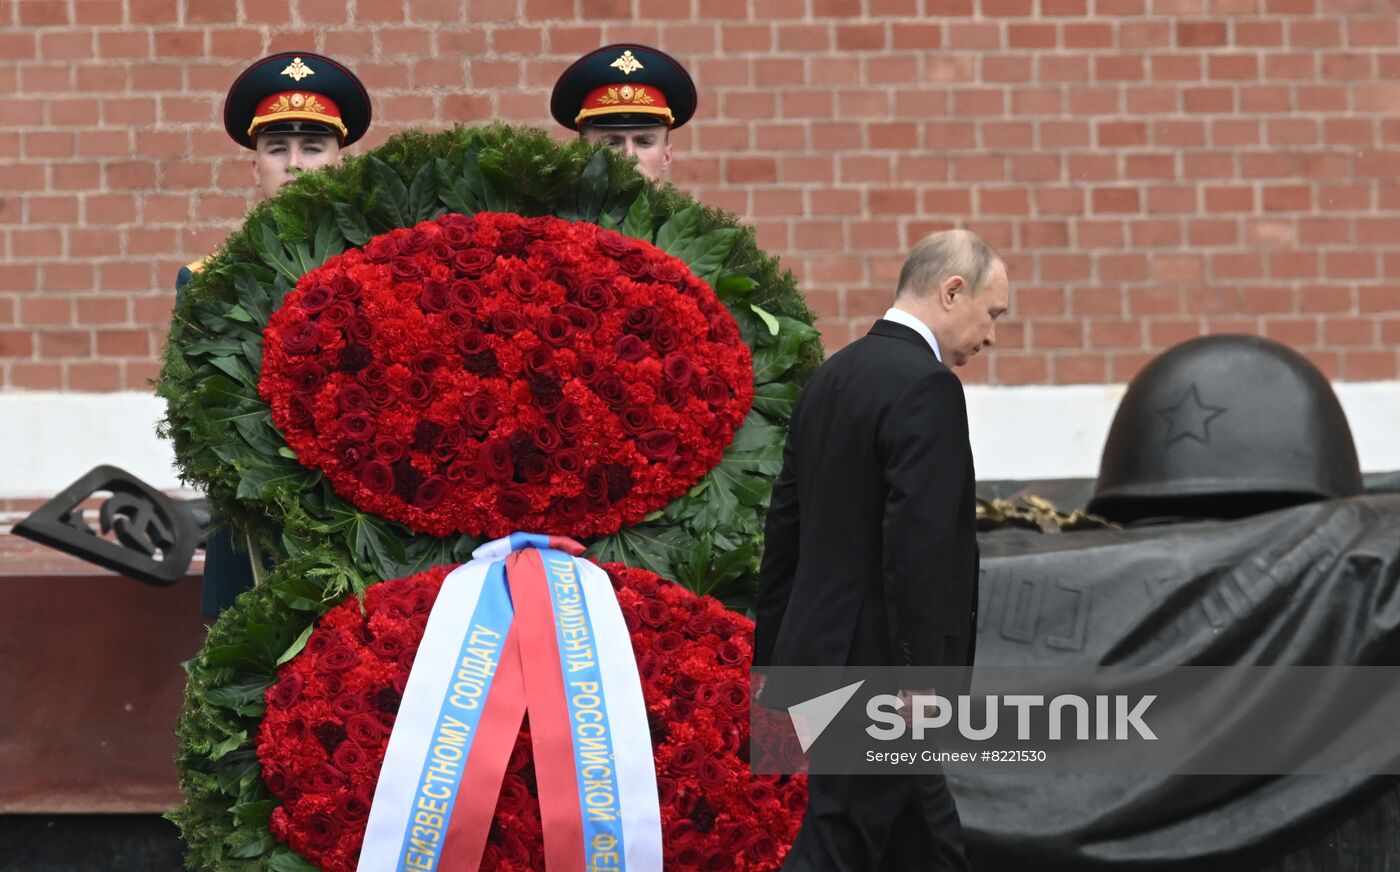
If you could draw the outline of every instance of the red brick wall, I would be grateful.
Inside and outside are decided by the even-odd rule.
[[[222,133],[217,119],[226,85],[247,60],[272,50],[311,46],[356,67],[374,94],[377,123],[367,146],[401,128],[491,117],[545,125],[547,92],[566,61],[606,40],[640,40],[671,50],[688,62],[703,95],[697,121],[676,135],[675,183],[757,224],[761,242],[798,274],[833,349],[860,332],[886,306],[904,248],[925,231],[965,222],[1009,255],[1016,292],[998,352],[968,368],[971,379],[1007,383],[1122,382],[1160,348],[1205,331],[1263,332],[1306,351],[1331,376],[1354,380],[1395,378],[1400,323],[1400,7],[1390,0],[256,0],[0,0],[0,371],[5,389],[140,389],[155,372],[178,266],[211,250],[238,221],[252,193],[247,159]]]

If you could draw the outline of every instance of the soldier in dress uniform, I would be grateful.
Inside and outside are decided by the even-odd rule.
[[[637,160],[639,172],[655,182],[664,181],[672,160],[669,132],[682,126],[693,116],[697,102],[696,88],[686,69],[672,57],[656,49],[639,44],[622,43],[605,46],[582,56],[563,72],[555,84],[550,103],[552,116],[564,127],[577,131],[590,142],[602,142]]]
[[[362,138],[372,119],[369,95],[357,76],[341,63],[310,51],[280,52],[256,61],[241,73],[230,88],[224,104],[224,126],[231,140],[254,152],[251,177],[264,198],[270,198],[302,172],[339,163],[342,149]],[[247,554],[234,549],[230,530],[215,518],[206,541],[203,610],[211,618],[232,603],[237,594],[253,586],[254,571]],[[176,281],[177,295],[203,266],[204,258],[181,268]]]

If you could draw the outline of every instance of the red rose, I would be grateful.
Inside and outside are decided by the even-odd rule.
[[[668,710],[668,717],[675,722],[685,722],[691,720],[696,709],[696,705],[691,700],[676,698],[671,700]]]
[[[286,374],[291,383],[292,390],[300,394],[307,395],[314,394],[322,385],[326,377],[326,370],[319,364],[308,359],[289,366],[286,370]]]
[[[334,647],[321,654],[316,660],[316,670],[323,673],[337,673],[342,672],[359,662],[359,652],[348,644],[342,644]]]
[[[345,723],[346,737],[352,742],[366,749],[372,750],[378,747],[386,732],[378,718],[365,711],[348,716]]]
[[[549,480],[550,470],[550,463],[546,456],[539,454],[534,454],[522,459],[517,465],[520,477],[524,479],[526,483],[535,484],[543,484]]]
[[[503,779],[497,808],[499,812],[512,815],[518,815],[522,813],[530,801],[530,793],[525,781],[520,776],[513,774],[506,774]]]
[[[384,385],[387,381],[388,375],[387,368],[381,363],[373,362],[357,373],[356,378],[361,384],[368,388]]]
[[[488,479],[499,482],[505,482],[510,480],[514,473],[514,460],[507,440],[500,438],[492,438],[483,443],[478,457],[478,461],[486,473]]]
[[[587,510],[587,502],[582,496],[573,496],[558,498],[550,508],[550,513],[558,523],[567,524],[576,524],[586,516]]]
[[[481,305],[482,295],[479,287],[474,281],[462,279],[453,282],[451,286],[451,293],[454,301],[454,305],[468,311],[474,311]]]
[[[534,274],[523,271],[517,271],[510,276],[507,282],[507,287],[515,296],[524,301],[533,301],[539,298],[542,289],[537,278]]]
[[[554,362],[554,352],[548,345],[538,345],[525,356],[523,363],[525,372],[532,374],[552,373]]]
[[[654,430],[641,435],[637,442],[639,451],[647,458],[652,461],[665,461],[675,455],[678,447],[678,442],[674,433],[663,430]]]
[[[652,344],[661,355],[665,355],[674,351],[679,344],[679,338],[677,332],[670,324],[662,323],[653,332],[651,339]]]
[[[562,445],[562,438],[557,430],[548,423],[541,423],[531,430],[531,438],[534,443],[541,451],[549,453],[559,449]]]
[[[607,405],[614,408],[619,408],[627,402],[627,391],[626,386],[621,377],[615,373],[609,372],[598,377],[590,386],[593,392]]]
[[[543,341],[556,348],[565,346],[573,335],[574,327],[569,318],[561,314],[549,315],[542,321],[537,329],[537,333]]]
[[[301,696],[304,686],[304,679],[299,673],[285,669],[284,674],[274,686],[267,691],[265,698],[268,705],[273,707],[283,709],[290,708]]]
[[[709,333],[711,340],[726,344],[734,344],[740,339],[737,326],[732,316],[726,311],[714,313],[709,322]]]
[[[483,332],[474,330],[460,334],[456,339],[455,343],[459,352],[466,356],[476,355],[491,348],[487,335]]]
[[[478,278],[494,265],[496,256],[493,252],[483,248],[472,248],[457,252],[453,260],[453,266],[460,272],[470,278]]]
[[[619,359],[625,362],[634,363],[648,356],[648,350],[644,342],[635,335],[625,334],[617,338],[613,344],[613,351]]]
[[[375,458],[391,466],[402,458],[407,451],[403,443],[391,438],[383,438],[375,441],[373,448]]]
[[[366,441],[372,438],[376,430],[376,425],[369,413],[363,410],[356,410],[343,413],[339,418],[338,423],[341,435],[345,438],[354,441]]]
[[[419,302],[424,311],[435,313],[445,312],[453,303],[453,297],[446,284],[434,279],[426,279],[423,284],[419,298]]]
[[[522,254],[530,239],[519,229],[512,228],[503,230],[499,235],[496,247],[499,253],[511,255]]]
[[[729,402],[732,396],[732,392],[726,382],[717,375],[711,373],[703,376],[699,384],[701,394],[710,407],[719,407]]]
[[[400,244],[400,251],[405,254],[415,254],[426,250],[433,240],[425,231],[415,228],[403,234]]]
[[[430,511],[437,507],[449,492],[449,488],[447,480],[441,476],[432,476],[425,480],[419,488],[413,502],[416,507],[425,512]]]
[[[671,769],[680,776],[699,774],[702,763],[707,757],[704,748],[695,741],[688,741],[678,746],[670,762]]]
[[[625,275],[635,280],[644,280],[650,276],[650,270],[647,256],[637,252],[633,252],[626,255],[619,260],[619,269]]]
[[[320,322],[327,327],[338,330],[347,326],[355,315],[355,310],[351,302],[341,299],[332,303],[323,310],[319,317]]]
[[[422,277],[422,269],[416,260],[410,257],[395,257],[389,265],[391,275],[396,282],[410,283],[416,281]]]
[[[369,403],[369,393],[360,384],[346,384],[336,396],[337,408],[341,414],[367,410]]]
[[[578,404],[571,400],[564,400],[558,405],[553,414],[554,427],[565,437],[572,437],[580,431],[586,422],[583,411]]]
[[[562,474],[576,476],[582,474],[584,467],[584,457],[581,451],[574,448],[561,448],[553,453],[549,459],[550,463],[554,470]]]
[[[644,406],[630,406],[622,412],[620,417],[623,429],[630,435],[636,436],[649,431],[653,428],[653,418],[650,412]]]
[[[282,348],[287,354],[298,355],[310,353],[318,347],[320,339],[320,327],[313,321],[305,321],[298,324],[282,335]]]
[[[656,306],[644,306],[634,308],[628,312],[623,325],[624,332],[635,334],[644,338],[650,336],[657,326],[661,314]]]
[[[631,252],[634,245],[625,237],[615,231],[599,229],[595,238],[597,248],[603,255],[612,259],[619,259]]]
[[[650,273],[657,281],[672,285],[684,287],[686,281],[690,274],[689,270],[677,259],[670,257],[659,257],[652,260]]]
[[[433,398],[430,382],[422,376],[416,375],[404,381],[402,389],[402,396],[410,403],[421,408],[430,404]]]
[[[573,303],[569,303],[560,307],[559,314],[564,317],[575,330],[583,333],[587,333],[597,329],[599,322],[597,315],[588,309]]]
[[[611,286],[607,281],[599,279],[584,283],[577,291],[577,300],[583,306],[592,310],[599,311],[613,307],[615,294]]]
[[[530,511],[531,505],[528,496],[521,490],[514,488],[505,488],[500,491],[496,501],[498,510],[507,518],[514,521],[522,517]]]
[[[585,475],[585,496],[590,506],[599,507],[604,507],[609,504],[608,493],[608,482],[606,473],[602,467],[597,464],[588,469]]]
[[[314,412],[309,401],[302,394],[293,394],[288,401],[289,414],[292,421],[296,426],[309,427],[314,425]]]
[[[400,247],[396,238],[392,234],[382,235],[374,238],[362,249],[366,259],[372,263],[381,264],[386,263],[399,252]]]
[[[332,755],[332,760],[335,766],[343,771],[350,772],[360,769],[366,765],[367,757],[364,750],[353,742],[342,742]]]
[[[391,630],[377,634],[370,642],[369,646],[374,653],[386,659],[397,659],[408,647],[408,641],[403,632]]]
[[[663,373],[668,382],[679,387],[687,387],[695,376],[695,369],[689,358],[679,353],[673,353],[666,356],[663,362]]]
[[[430,375],[444,365],[444,358],[437,351],[429,349],[415,353],[410,362],[410,367],[416,372],[426,375]]]
[[[686,674],[679,674],[673,679],[671,690],[675,696],[686,699],[694,699],[699,689],[699,682],[694,676]],[[647,620],[647,615],[642,617],[651,626],[663,626],[665,622],[665,612],[661,619]]]
[[[325,849],[335,844],[340,835],[341,825],[332,815],[322,812],[318,812],[307,817],[300,825],[300,831],[303,835],[308,845],[315,849]]]
[[[731,666],[745,662],[746,658],[743,648],[731,640],[726,639],[716,646],[716,653],[718,661],[722,664]]]
[[[660,653],[664,655],[673,653],[681,648],[685,642],[684,637],[678,632],[669,630],[658,634],[653,641],[653,647]]]
[[[452,222],[442,221],[441,226],[441,239],[450,249],[462,249],[472,238],[472,228],[459,222]]]
[[[494,331],[505,336],[512,336],[525,328],[526,324],[523,316],[514,310],[502,309],[492,315],[491,324]]]
[[[433,451],[434,458],[441,462],[447,462],[456,457],[464,447],[468,438],[465,429],[458,424],[445,429],[439,439],[437,447]]]
[[[675,410],[683,407],[691,396],[686,389],[668,382],[658,386],[658,395],[663,402]]]
[[[298,294],[295,298],[296,304],[304,311],[309,314],[313,314],[322,310],[334,299],[334,291],[327,285],[321,284],[310,288]]]
[[[483,391],[471,397],[466,404],[464,419],[467,425],[473,433],[480,435],[489,431],[499,417],[499,407],[495,399]]]
[[[389,465],[381,461],[371,461],[364,466],[360,473],[360,479],[363,484],[370,492],[383,495],[389,493],[393,490],[393,475]]]
[[[365,443],[343,440],[338,442],[335,449],[338,460],[346,467],[354,471],[358,471],[368,462],[370,455]]]

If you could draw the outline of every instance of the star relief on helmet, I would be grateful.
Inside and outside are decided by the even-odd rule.
[[[315,71],[305,64],[300,57],[294,57],[294,61],[282,71],[282,75],[288,76],[298,82],[307,77],[315,74]]]
[[[610,66],[618,69],[625,75],[629,75],[639,69],[644,69],[643,64],[637,60],[629,49],[624,51],[622,55],[612,62]]]
[[[1172,406],[1159,409],[1158,414],[1168,423],[1168,432],[1166,444],[1170,445],[1185,438],[1193,439],[1204,445],[1210,445],[1209,423],[1226,412],[1226,408],[1206,405],[1201,402],[1196,384],[1192,384],[1179,402]]]

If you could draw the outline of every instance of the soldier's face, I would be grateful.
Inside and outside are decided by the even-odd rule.
[[[258,135],[256,139],[256,155],[253,166],[254,181],[266,198],[274,197],[281,187],[293,181],[299,173],[335,164],[340,160],[340,146],[335,135],[299,133],[295,134],[274,133]]]
[[[643,127],[617,128],[590,126],[584,128],[583,135],[588,142],[605,144],[619,152],[637,159],[639,171],[649,179],[659,182],[665,177],[671,163],[672,155],[668,129],[663,125],[652,125]]]
[[[1004,264],[997,262],[992,265],[991,271],[979,292],[971,294],[966,284],[951,289],[946,282],[941,291],[945,294],[952,293],[951,300],[945,297],[950,326],[948,346],[939,348],[945,360],[955,366],[962,366],[974,355],[984,348],[994,344],[996,321],[1007,311],[1009,299],[1009,284]]]

